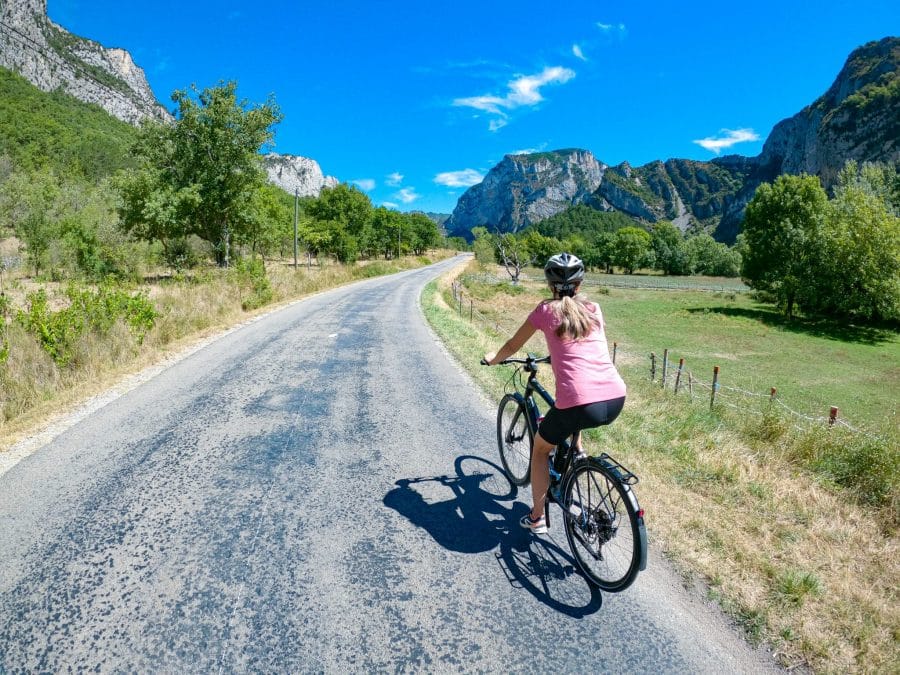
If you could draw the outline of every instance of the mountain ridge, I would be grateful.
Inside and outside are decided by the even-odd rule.
[[[602,163],[601,181],[590,198],[564,204],[535,197],[530,201],[517,189],[523,178],[508,162],[510,154],[489,171],[482,184],[471,187],[462,195],[447,224],[449,234],[471,237],[471,228],[483,224],[500,231],[517,231],[535,222],[521,214],[546,212],[548,216],[582,202],[601,211],[620,211],[639,221],[651,224],[663,219],[673,221],[680,229],[709,231],[720,241],[733,242],[740,230],[744,209],[760,184],[771,181],[783,173],[808,173],[819,176],[829,189],[846,160],[900,163],[900,38],[890,37],[867,43],[852,51],[830,88],[804,109],[774,126],[758,156],[727,155],[707,161],[673,158],[632,168],[627,162],[609,167]],[[589,150],[566,149],[531,156],[568,155]],[[492,203],[484,205],[482,197],[489,195]],[[520,155],[519,165],[529,162]],[[490,180],[490,191],[482,186]]]

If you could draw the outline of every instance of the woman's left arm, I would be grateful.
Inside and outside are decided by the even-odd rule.
[[[534,333],[536,329],[527,319],[515,333],[500,349],[495,355],[486,354],[484,360],[490,365],[495,365],[519,351]]]

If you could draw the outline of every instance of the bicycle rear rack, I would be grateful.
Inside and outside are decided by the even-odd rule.
[[[598,458],[611,473],[622,483],[630,486],[635,485],[639,482],[639,478],[615,459],[606,453],[602,453]]]

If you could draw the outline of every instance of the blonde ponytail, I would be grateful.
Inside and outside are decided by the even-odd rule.
[[[579,294],[574,297],[566,296],[551,301],[551,307],[557,319],[560,323],[555,332],[558,337],[579,340],[589,335],[594,328],[600,326],[598,317],[586,305],[586,299],[583,295]]]

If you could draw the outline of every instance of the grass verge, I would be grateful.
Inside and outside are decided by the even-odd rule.
[[[145,293],[156,312],[152,327],[138,339],[123,320],[114,320],[101,331],[79,324],[79,317],[69,318],[63,330],[82,329],[66,345],[72,354],[63,363],[42,347],[42,338],[57,331],[59,322],[45,321],[54,311],[62,313],[72,304],[63,289],[46,288],[50,313],[43,313],[44,326],[26,325],[16,318],[19,311],[31,308],[25,290],[35,287],[30,283],[8,284],[6,299],[0,306],[0,352],[6,355],[0,362],[0,453],[55,415],[106,389],[122,377],[157,362],[196,341],[298,298],[362,279],[419,267],[453,254],[447,250],[428,257],[412,257],[354,265],[331,264],[309,269],[270,262],[264,272],[257,267],[236,267],[230,270],[210,269],[190,276],[158,279],[153,284],[125,290],[134,294]]]
[[[665,552],[688,577],[704,582],[708,595],[732,615],[752,642],[768,641],[784,666],[806,664],[820,672],[897,672],[900,667],[900,601],[896,581],[900,576],[896,522],[889,508],[875,508],[856,498],[851,490],[796,461],[782,431],[754,424],[748,429],[726,410],[693,405],[650,383],[643,370],[624,363],[620,369],[629,387],[629,402],[616,424],[588,435],[588,448],[606,450],[642,477],[637,492],[646,513],[651,545]],[[470,323],[468,312],[459,313],[450,296],[448,279],[427,286],[422,302],[427,319],[449,349],[491,398],[498,398],[509,375],[508,369],[478,367],[479,356],[500,346],[539,298],[539,293],[477,291],[491,296],[488,321]],[[542,339],[536,338],[525,350],[544,353]],[[488,327],[498,323],[506,331],[502,335]],[[541,380],[552,384],[548,368]]]

